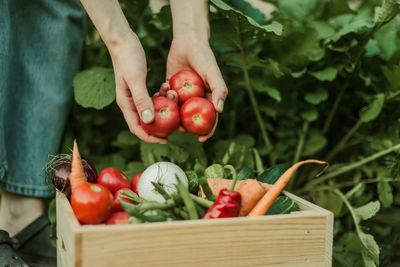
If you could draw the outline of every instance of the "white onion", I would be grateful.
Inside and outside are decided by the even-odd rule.
[[[182,169],[178,166],[170,162],[157,162],[147,167],[141,176],[138,183],[138,193],[140,197],[146,200],[151,200],[161,202],[165,201],[161,194],[158,193],[151,182],[157,183],[163,187],[169,194],[173,193],[177,191],[176,187],[177,181],[175,174],[187,189],[188,187],[188,180],[186,175]]]

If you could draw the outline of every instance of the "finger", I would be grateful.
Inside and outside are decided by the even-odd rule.
[[[177,104],[178,104],[179,97],[178,96],[177,92],[173,90],[169,90],[168,92],[167,90],[166,97],[169,99],[173,101]]]
[[[164,82],[161,86],[159,92],[161,96],[166,96],[168,90],[170,90],[170,86],[168,82]]]
[[[156,98],[156,97],[160,96],[160,92],[156,92],[152,97],[152,98]]]
[[[184,127],[180,125],[178,129],[178,132],[182,132],[180,133],[186,132],[185,128]]]
[[[198,137],[198,141],[200,142],[204,142],[210,138],[214,133],[216,129],[218,122],[218,113],[216,113],[216,119],[213,127],[209,133],[207,135],[201,136]]]
[[[144,131],[140,124],[139,117],[133,103],[133,100],[129,97],[117,93],[117,103],[121,110],[123,114],[125,120],[128,126],[130,131],[143,141],[150,143],[166,144],[168,142],[167,139],[163,139],[155,137],[150,135]]]
[[[221,113],[223,110],[225,100],[228,94],[228,90],[221,73],[215,61],[215,66],[211,68],[210,69],[207,76],[207,84],[209,85],[210,89],[212,92],[212,102],[217,112]]]
[[[128,84],[134,103],[141,120],[146,124],[151,123],[154,119],[154,107],[151,99],[148,92],[145,81],[147,75],[143,74],[142,77],[131,80],[128,80]]]

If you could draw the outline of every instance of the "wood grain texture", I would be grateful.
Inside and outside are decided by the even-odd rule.
[[[65,256],[80,258],[75,260],[67,259],[65,266],[196,266],[331,266],[332,244],[332,228],[332,214],[321,208],[291,194],[285,193],[290,197],[304,210],[288,215],[277,215],[220,219],[216,220],[167,222],[132,225],[112,225],[81,226],[73,231],[64,229],[59,231],[65,235],[76,236],[77,240],[67,242]],[[65,196],[62,200],[64,210],[72,210]],[[71,246],[75,246],[75,253],[68,252]],[[65,223],[60,227],[66,227]],[[65,216],[70,220],[70,216]]]
[[[79,266],[79,262],[77,262],[81,259],[80,252],[81,252],[79,248],[81,247],[79,243],[81,234],[81,227],[75,216],[66,196],[64,194],[57,192],[56,197],[57,223],[57,263],[58,267],[71,266]]]

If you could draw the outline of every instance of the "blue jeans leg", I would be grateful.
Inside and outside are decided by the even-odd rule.
[[[25,0],[0,0],[0,151],[0,186],[7,191],[19,194],[38,197],[45,197],[50,196],[52,192],[47,185],[43,176],[42,171],[48,160],[49,155],[53,155],[57,153],[72,100],[72,81],[74,76],[79,69],[84,40],[84,28],[85,17],[83,9],[78,0],[37,0],[33,1]]]

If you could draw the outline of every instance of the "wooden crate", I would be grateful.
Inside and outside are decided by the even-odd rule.
[[[240,266],[318,266],[331,266],[333,233],[333,217],[332,213],[294,195],[289,193],[284,193],[295,201],[301,210],[287,215],[274,215],[255,217],[245,217],[209,220],[202,220],[167,222],[127,225],[80,225],[75,217],[67,198],[62,193],[57,193],[57,222],[58,266],[66,267],[135,266]]]

